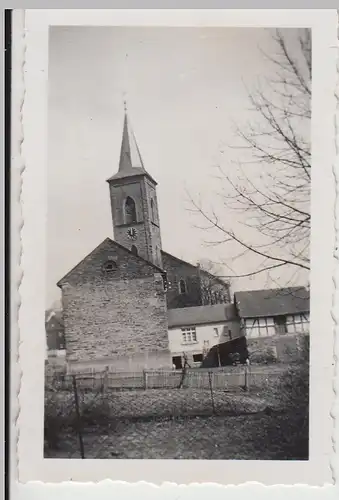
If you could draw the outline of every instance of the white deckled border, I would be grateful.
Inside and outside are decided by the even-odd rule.
[[[22,153],[22,146],[24,139],[23,116],[23,108],[25,96],[25,88],[24,75],[26,47],[24,25],[24,11],[19,11],[14,12],[12,23],[13,29],[12,38],[16,41],[12,45],[12,87],[11,91],[12,97],[11,107],[12,121],[11,152],[11,239],[11,268],[10,273],[11,293],[11,350],[10,354],[11,374],[10,384],[11,388],[11,395],[19,393],[22,373],[19,360],[19,328],[18,323],[21,300],[19,288],[23,277],[21,232],[24,222],[21,203],[23,176],[25,165]],[[19,429],[16,434],[12,435],[10,446],[10,466],[11,478],[17,475],[16,469],[19,463],[18,449]],[[11,398],[11,419],[17,427],[20,408],[18,398]]]
[[[334,125],[335,157],[333,165],[333,173],[335,181],[336,194],[334,215],[335,227],[335,245],[334,254],[336,261],[336,266],[333,278],[334,283],[333,304],[332,313],[335,325],[334,328],[334,338],[333,359],[334,367],[333,388],[335,396],[331,413],[333,420],[333,427],[332,440],[334,452],[330,461],[333,478],[336,484],[339,477],[339,459],[338,454],[339,432],[338,420],[339,414],[339,368],[338,364],[339,354],[339,268],[338,264],[339,260],[339,9],[337,12],[337,41],[336,50],[337,54],[336,61],[336,82],[334,91],[336,103],[335,102]]]
[[[23,252],[18,251],[16,262],[25,274],[12,280],[16,302],[13,311],[12,331],[15,336],[20,296],[22,301],[19,314],[20,334],[20,364],[16,369],[17,384],[12,393],[16,396],[20,387],[20,409],[17,420],[19,481],[102,481],[99,485],[89,484],[76,487],[80,497],[117,494],[119,498],[127,498],[132,488],[138,488],[137,497],[143,489],[147,498],[158,497],[159,490],[148,484],[131,485],[103,480],[109,478],[135,482],[143,480],[159,484],[168,479],[177,483],[214,482],[233,485],[255,480],[265,484],[299,484],[329,485],[338,474],[339,466],[329,441],[339,435],[336,428],[332,433],[330,414],[326,422],[321,414],[322,405],[331,406],[333,417],[338,415],[338,398],[332,406],[325,386],[332,378],[333,343],[325,328],[333,330],[330,311],[333,296],[338,310],[338,289],[334,293],[330,283],[334,270],[333,248],[334,244],[332,193],[333,181],[331,166],[336,173],[337,193],[339,173],[339,63],[337,67],[337,114],[334,120],[330,110],[335,108],[334,93],[332,100],[324,81],[334,90],[334,73],[326,52],[332,46],[334,57],[338,54],[338,40],[333,35],[336,24],[335,11],[264,11],[172,10],[108,11],[43,10],[39,11],[26,11],[26,36],[21,39],[22,77],[26,63],[25,85],[19,98],[21,104],[25,98],[23,117],[24,138],[18,131],[19,157],[13,162],[13,204],[18,212],[17,194],[21,195],[21,180],[14,178],[26,166],[26,171],[22,178],[22,194],[23,216],[14,210],[18,223],[13,225],[13,240],[21,236]],[[42,208],[46,206],[46,125],[47,35],[48,24],[70,25],[181,26],[312,26],[314,34],[314,60],[317,64],[313,82],[314,88],[320,88],[320,97],[313,104],[313,113],[317,120],[317,127],[313,127],[312,136],[315,164],[324,164],[324,170],[313,171],[312,202],[320,211],[312,211],[313,224],[320,232],[318,238],[312,238],[312,252],[325,258],[323,266],[314,266],[311,273],[312,290],[311,321],[322,334],[320,339],[312,340],[311,394],[316,394],[316,404],[311,401],[311,423],[319,434],[312,437],[310,462],[211,461],[133,460],[42,460],[43,393],[44,279],[39,281],[39,271],[43,276],[44,250],[44,214]],[[197,488],[173,485],[163,486],[165,498],[179,498],[211,494],[217,499],[226,493],[222,486],[204,484]],[[226,486],[233,497],[245,497],[286,494],[285,490],[274,485],[274,493],[260,485],[247,484],[240,487]],[[60,487],[46,490],[47,486],[31,484],[19,487],[18,493],[36,498],[60,496]],[[299,496],[299,487],[295,486],[288,491],[290,496]],[[67,487],[70,497],[75,486],[63,483],[63,493]],[[14,277],[22,272],[16,268],[12,270]],[[331,496],[334,489],[327,485],[326,489]],[[339,277],[338,265],[335,276],[335,286]],[[314,282],[320,287],[324,284],[324,289],[314,289]],[[337,217],[335,222],[338,233],[339,225]],[[338,379],[334,385],[338,393]],[[322,438],[327,446],[321,447]],[[333,308],[335,320],[338,314]],[[337,138],[333,135],[336,127]],[[338,354],[338,334],[336,342]]]

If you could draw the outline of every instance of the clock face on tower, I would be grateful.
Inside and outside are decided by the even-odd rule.
[[[127,237],[131,240],[135,240],[137,237],[137,230],[134,228],[129,228],[127,231]]]

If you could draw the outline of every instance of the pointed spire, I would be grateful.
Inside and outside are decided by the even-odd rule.
[[[122,140],[118,172],[107,180],[111,181],[137,175],[147,175],[153,182],[156,186],[156,181],[151,177],[145,169],[143,163],[139,149],[132,129],[129,120],[128,116],[126,100],[124,100],[124,116]]]
[[[125,171],[129,171],[134,168],[144,168],[140,152],[133,132],[128,118],[127,110],[126,101],[124,101],[124,108],[125,112],[124,119],[123,131],[121,149],[119,165],[119,172]]]

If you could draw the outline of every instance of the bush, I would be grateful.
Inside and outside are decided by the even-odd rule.
[[[260,364],[268,364],[275,363],[277,360],[277,356],[276,349],[272,347],[266,347],[251,353],[249,358],[251,363]]]
[[[283,459],[304,460],[308,459],[309,447],[309,345],[307,339],[303,339],[299,360],[284,373],[276,387],[276,394],[280,401],[282,410],[280,414],[272,418],[266,430],[266,437],[277,450],[277,458]]]

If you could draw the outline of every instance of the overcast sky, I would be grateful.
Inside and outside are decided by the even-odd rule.
[[[246,88],[254,88],[260,78],[273,74],[271,65],[265,60],[259,48],[269,53],[275,50],[270,31],[258,28],[141,28],[53,27],[50,32],[49,85],[48,209],[47,280],[47,307],[61,295],[55,283],[104,239],[113,236],[107,178],[117,171],[121,144],[124,97],[127,101],[130,120],[147,170],[158,182],[157,194],[159,206],[163,249],[193,263],[205,258],[227,261],[229,250],[227,246],[213,248],[205,246],[206,232],[196,227],[199,221],[191,214],[187,194],[201,196],[208,205],[213,206],[220,182],[215,178],[215,166],[220,164],[225,171],[232,168],[231,159],[239,159],[240,152],[227,149],[226,145],[235,143],[233,122],[246,123],[249,105]],[[264,274],[255,278],[234,280],[233,289],[252,289],[273,285]],[[243,273],[251,266],[247,257],[237,262],[236,268]],[[236,213],[224,212],[224,217],[236,218]],[[284,281],[277,276],[275,282],[283,285]]]

